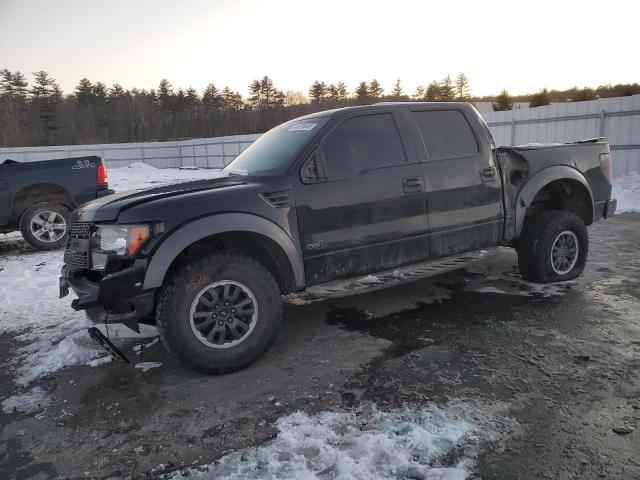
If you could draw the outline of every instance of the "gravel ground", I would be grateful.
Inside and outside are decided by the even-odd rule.
[[[397,420],[399,411],[432,412],[437,405],[450,415],[452,406],[461,405],[478,432],[443,449],[428,466],[445,468],[440,478],[569,479],[609,478],[640,479],[640,301],[640,214],[624,214],[591,226],[590,260],[584,275],[576,281],[542,288],[522,281],[517,273],[515,253],[506,249],[465,269],[372,292],[302,305],[286,304],[284,330],[268,355],[243,371],[223,376],[207,376],[185,370],[151,339],[121,339],[117,342],[133,359],[131,366],[113,361],[93,368],[83,364],[67,367],[35,379],[24,380],[22,353],[33,339],[30,330],[0,332],[0,396],[5,414],[0,414],[0,478],[179,477],[220,478],[213,470],[198,468],[222,457],[229,469],[264,453],[263,446],[287,445],[284,427],[299,410],[298,425],[332,411],[365,419],[367,409],[390,413]],[[0,251],[0,269],[3,255],[36,256],[18,241]],[[380,472],[379,478],[427,478],[418,470]],[[335,468],[316,472],[319,478],[334,478]],[[50,318],[38,335],[55,331]],[[446,468],[463,465],[458,477]],[[241,450],[241,457],[229,457],[229,452]],[[330,443],[343,433],[332,432]],[[150,369],[133,368],[142,363]]]

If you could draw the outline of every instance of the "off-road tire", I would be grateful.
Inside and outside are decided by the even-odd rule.
[[[209,255],[182,265],[173,272],[163,288],[158,303],[157,314],[157,323],[162,340],[167,349],[186,366],[205,373],[223,374],[242,369],[260,358],[271,346],[279,331],[282,320],[282,297],[277,283],[271,274],[262,264],[251,258],[238,254],[220,253]],[[191,305],[200,291],[208,285],[220,280],[228,280],[242,283],[250,289],[257,301],[258,311],[255,327],[247,337],[239,344],[229,348],[214,348],[207,345],[197,338],[191,326]]]
[[[527,218],[517,246],[518,260],[521,275],[527,280],[539,283],[548,283],[574,279],[582,273],[587,260],[589,243],[587,228],[581,218],[573,212],[551,210]],[[551,259],[551,249],[557,237],[566,230],[574,233],[578,241],[578,256],[573,268],[564,274],[560,275],[554,271]]]
[[[43,241],[37,238],[31,231],[31,222],[34,217],[40,213],[48,211],[55,212],[62,216],[68,229],[68,221],[70,212],[68,208],[59,204],[51,202],[41,202],[33,205],[24,212],[20,218],[19,226],[22,235],[26,242],[35,248],[41,250],[54,250],[64,247],[67,236],[66,229],[63,236],[58,240],[49,242]]]

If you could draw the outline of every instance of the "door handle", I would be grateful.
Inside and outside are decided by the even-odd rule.
[[[480,175],[482,182],[492,182],[496,180],[496,171],[495,167],[487,167],[479,170]]]
[[[416,193],[422,191],[422,180],[418,177],[407,177],[402,180],[402,184],[404,193]]]

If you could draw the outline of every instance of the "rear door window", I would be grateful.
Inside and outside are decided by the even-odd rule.
[[[388,113],[357,116],[345,120],[332,131],[323,142],[322,147],[326,172],[326,176],[329,181],[358,177],[370,170],[401,164],[407,161],[398,130],[392,115]]]
[[[430,111],[416,111],[412,112],[422,136],[430,161],[474,156],[479,153],[478,145],[472,130],[464,115],[459,110],[434,110]]]

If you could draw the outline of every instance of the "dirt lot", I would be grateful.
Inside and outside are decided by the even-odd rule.
[[[276,420],[299,410],[309,415],[327,411],[356,412],[373,405],[380,411],[412,410],[463,403],[492,414],[484,427],[492,432],[445,451],[433,463],[452,466],[461,458],[472,458],[467,468],[473,478],[536,479],[640,478],[640,214],[625,214],[592,226],[590,260],[584,276],[574,282],[537,289],[518,277],[515,254],[509,249],[462,270],[373,292],[303,305],[287,304],[283,331],[272,351],[245,371],[225,376],[204,376],[181,368],[157,342],[136,355],[131,348],[149,341],[125,340],[118,342],[136,362],[159,362],[163,365],[146,371],[116,361],[99,367],[73,366],[31,381],[28,388],[41,387],[49,400],[45,409],[0,414],[0,478],[29,478],[128,477],[197,475],[196,470],[175,473],[177,469],[207,464],[231,451],[262,444],[277,435]],[[25,341],[24,331],[0,334],[0,399],[24,391],[17,356]],[[33,255],[17,244],[0,255]],[[406,471],[387,478],[426,478]],[[327,469],[317,478],[334,478]]]

